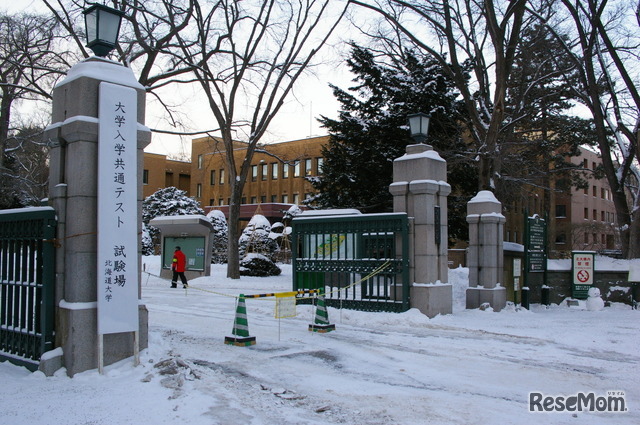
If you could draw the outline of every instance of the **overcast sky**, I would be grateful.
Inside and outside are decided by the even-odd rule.
[[[332,45],[324,47],[323,56],[334,58],[329,62],[318,67],[315,75],[306,76],[300,79],[293,92],[261,141],[268,143],[301,139],[311,136],[323,135],[327,132],[320,127],[316,119],[322,115],[336,117],[339,106],[328,84],[332,83],[344,88],[348,86],[352,77],[340,56],[349,51],[343,42],[349,39],[340,40],[336,37]],[[195,85],[192,89],[181,87],[177,97],[175,87],[169,88],[170,98],[186,127],[183,131],[201,131],[218,128],[204,96],[199,95],[199,87]],[[191,139],[200,136],[174,136],[154,133],[151,144],[146,148],[147,152],[175,155],[190,154]],[[149,128],[176,131],[167,122],[162,109],[152,96],[148,96],[146,123]],[[38,0],[0,0],[0,9],[11,13],[23,11],[37,11],[46,13],[48,9]]]

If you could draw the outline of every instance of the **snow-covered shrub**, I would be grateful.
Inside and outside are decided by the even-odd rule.
[[[150,231],[150,226],[144,223],[142,224],[141,247],[142,255],[147,256],[155,254],[153,240]]]
[[[144,199],[142,207],[142,219],[144,223],[148,224],[153,218],[161,216],[176,216],[183,215],[200,214],[204,215],[204,211],[199,207],[199,203],[194,199],[187,196],[186,192],[173,187],[168,187],[159,190]]]
[[[261,254],[272,260],[277,252],[279,247],[276,241],[270,237],[271,233],[271,225],[264,215],[256,214],[251,219],[243,231],[239,239],[239,256],[241,258],[250,253],[256,253]]]
[[[250,253],[240,260],[240,275],[247,276],[256,276],[260,277],[273,276],[277,276],[281,274],[281,269],[269,258],[263,255],[255,253]]]
[[[212,224],[214,229],[211,236],[212,242],[212,263],[221,264],[226,263],[228,259],[227,251],[228,247],[228,225],[224,213],[218,210],[212,210],[206,215]]]

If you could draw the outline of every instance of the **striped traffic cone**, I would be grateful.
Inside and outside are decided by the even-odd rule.
[[[315,324],[309,324],[309,331],[324,333],[329,332],[335,330],[335,324],[329,324],[328,315],[327,309],[325,303],[325,299],[323,295],[317,297],[317,304],[315,319]]]
[[[248,322],[247,313],[244,295],[240,294],[238,299],[234,324],[232,332],[233,336],[225,336],[225,344],[240,346],[248,346],[256,344],[256,338],[249,336]]]

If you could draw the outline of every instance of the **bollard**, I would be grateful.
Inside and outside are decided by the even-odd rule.
[[[550,304],[550,288],[547,286],[543,286],[541,290],[541,304],[547,306],[547,308]]]
[[[528,287],[524,287],[522,288],[521,297],[521,307],[525,308],[525,309],[529,310],[530,306],[529,305],[529,289]]]

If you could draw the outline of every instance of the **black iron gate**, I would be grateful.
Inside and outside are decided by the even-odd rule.
[[[26,367],[31,370],[37,370],[41,354],[53,348],[55,312],[54,314],[55,256],[54,240],[56,229],[55,211],[49,207],[28,208],[0,211],[0,360],[7,360]]]
[[[312,289],[320,289],[324,291],[327,305],[360,310],[401,312],[409,309],[408,254],[408,216],[402,212],[392,214],[369,214],[365,215],[295,218],[292,223],[292,252],[293,290]]]

